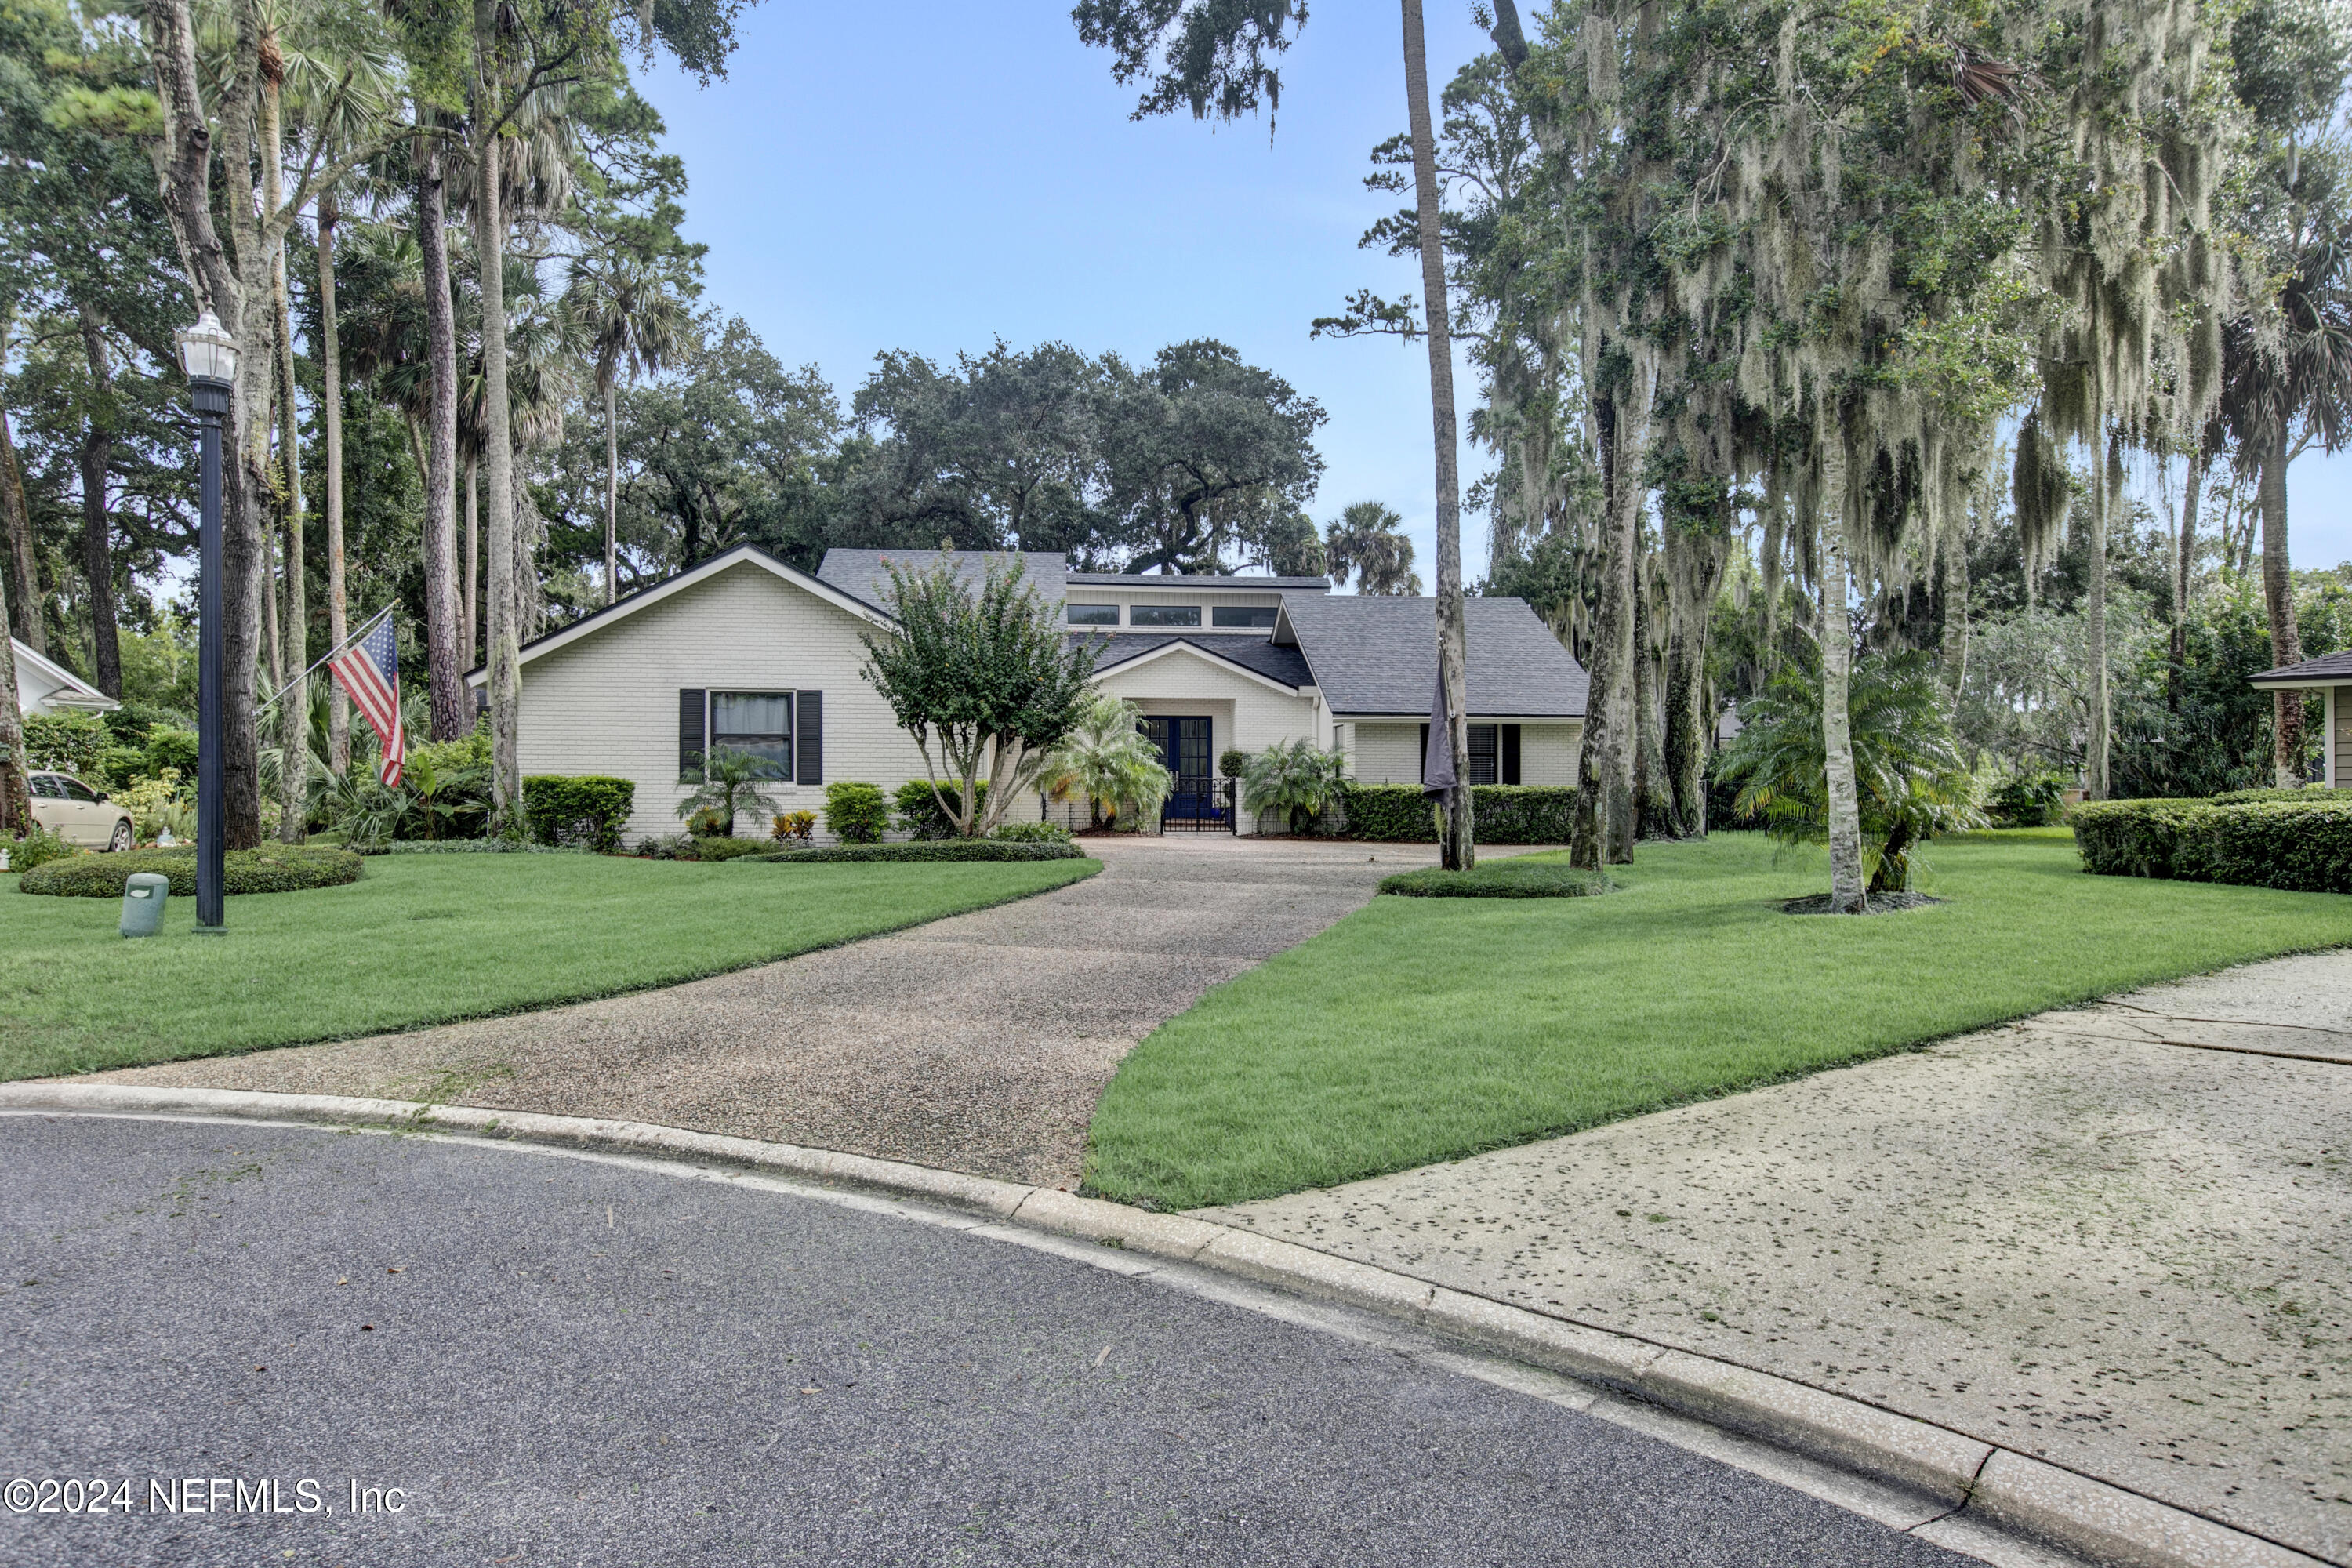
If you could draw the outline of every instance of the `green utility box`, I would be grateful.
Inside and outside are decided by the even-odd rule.
[[[126,938],[150,937],[160,931],[169,888],[169,877],[152,871],[130,874],[126,882],[120,927],[121,934]]]

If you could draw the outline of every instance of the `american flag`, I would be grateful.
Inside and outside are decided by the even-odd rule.
[[[404,775],[404,735],[401,721],[399,679],[393,617],[387,615],[370,631],[330,661],[330,667],[374,730],[381,744],[380,781],[387,786],[398,786]]]

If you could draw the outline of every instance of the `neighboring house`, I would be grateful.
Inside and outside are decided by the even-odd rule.
[[[2251,678],[2251,684],[2264,690],[2298,689],[2321,691],[2325,700],[2323,760],[2321,782],[2334,788],[2352,789],[2352,650],[2307,660],[2296,665],[2263,672]]]
[[[778,810],[819,809],[827,780],[871,781],[887,792],[926,773],[919,752],[861,670],[861,633],[887,626],[889,566],[927,568],[940,552],[832,550],[814,576],[745,544],[522,647],[519,748],[523,773],[617,774],[637,785],[629,836],[678,831],[679,772],[688,759],[721,745],[766,754],[788,775],[769,790]],[[1095,641],[1098,686],[1136,704],[1179,784],[1167,813],[1186,820],[1215,815],[1219,755],[1299,738],[1347,750],[1359,780],[1417,784],[1435,679],[1433,599],[1332,595],[1324,578],[1112,574],[1071,571],[1059,554],[1021,555],[1024,572],[1060,610],[1072,636]],[[1585,673],[1521,600],[1473,598],[1467,605],[1472,782],[1572,784],[1585,699]],[[990,556],[960,551],[948,558],[960,575],[975,581]],[[1016,815],[1034,817],[1042,803],[1027,802]],[[766,830],[747,814],[738,831]]]
[[[74,712],[101,712],[118,709],[121,704],[20,641],[10,637],[20,713],[25,715]]]

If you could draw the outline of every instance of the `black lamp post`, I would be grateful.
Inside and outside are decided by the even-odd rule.
[[[235,341],[208,310],[194,326],[176,334],[200,426],[199,736],[197,826],[196,922],[198,931],[222,931],[225,913],[225,825],[222,691],[224,652],[221,583],[222,482],[222,433],[239,354]]]

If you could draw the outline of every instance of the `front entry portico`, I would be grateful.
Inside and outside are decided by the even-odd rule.
[[[1156,746],[1174,784],[1162,810],[1162,828],[1178,831],[1223,831],[1230,827],[1230,814],[1220,795],[1213,765],[1216,754],[1213,720],[1206,715],[1152,715],[1138,719],[1139,729]]]

